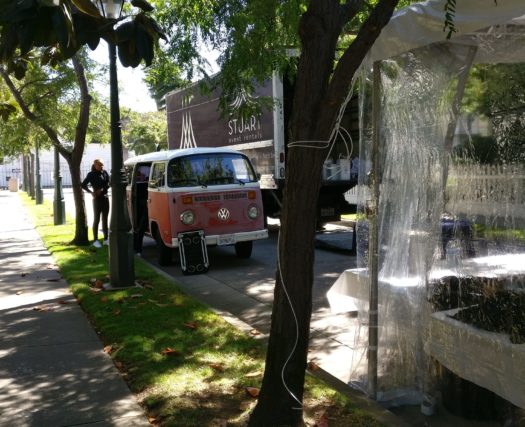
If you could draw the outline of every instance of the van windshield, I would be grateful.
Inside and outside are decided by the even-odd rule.
[[[236,183],[242,185],[249,182],[256,182],[257,178],[250,163],[246,157],[242,155],[233,153],[213,153],[209,154],[198,154],[172,159],[169,164],[168,169],[168,187],[181,187],[201,185],[202,186],[232,184]]]

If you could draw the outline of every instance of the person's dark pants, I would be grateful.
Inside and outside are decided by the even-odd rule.
[[[139,207],[138,211],[139,215],[137,229],[134,234],[134,250],[137,254],[142,252],[144,234],[148,228],[148,212],[147,205],[146,201],[139,202]]]
[[[102,228],[104,237],[104,241],[108,239],[108,224],[109,204],[109,200],[107,196],[93,198],[93,206],[94,216],[93,225],[93,229],[94,241],[98,240],[98,229],[101,216],[102,218]]]

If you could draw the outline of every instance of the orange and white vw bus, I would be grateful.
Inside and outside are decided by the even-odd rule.
[[[125,163],[128,176],[127,197],[128,208],[134,231],[139,227],[141,212],[139,206],[145,202],[147,209],[147,233],[156,240],[159,253],[159,264],[164,265],[171,262],[172,248],[179,248],[182,270],[186,273],[201,273],[208,269],[207,245],[235,245],[236,255],[245,259],[251,256],[253,241],[269,237],[265,228],[262,199],[256,174],[248,158],[243,154],[234,150],[219,148],[190,148],[149,153],[128,159]]]

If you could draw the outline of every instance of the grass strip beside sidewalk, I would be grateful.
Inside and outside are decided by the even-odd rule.
[[[239,426],[245,423],[250,410],[254,406],[264,367],[264,342],[239,331],[205,306],[182,292],[168,279],[158,274],[142,260],[135,259],[136,278],[142,287],[104,293],[98,286],[108,280],[108,247],[97,249],[91,246],[80,247],[69,244],[74,234],[74,224],[70,219],[66,225],[54,226],[51,202],[37,205],[23,192],[20,196],[32,215],[35,225],[47,248],[53,255],[64,278],[102,340],[105,352],[109,354],[131,389],[145,409],[152,424],[164,426]],[[304,408],[306,425],[355,426],[379,426],[378,422],[364,412],[353,407],[348,399],[311,376],[307,376]]]

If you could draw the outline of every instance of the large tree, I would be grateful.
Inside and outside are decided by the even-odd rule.
[[[289,124],[286,178],[278,249],[279,261],[274,297],[271,328],[264,377],[257,405],[251,415],[250,426],[299,425],[302,420],[301,406],[307,357],[312,300],[316,204],[321,181],[322,166],[329,149],[328,145],[336,119],[348,93],[353,77],[368,51],[390,18],[399,0],[251,0],[247,1],[219,0],[211,3],[205,0],[157,0],[158,20],[171,28],[172,38],[167,50],[182,67],[186,63],[190,72],[204,63],[198,56],[199,39],[222,51],[220,58],[221,74],[217,80],[224,91],[224,106],[240,87],[249,91],[255,81],[263,82],[275,69],[293,76],[294,93]],[[298,58],[290,59],[291,48],[299,52]]]
[[[122,127],[123,140],[129,150],[134,151],[137,155],[155,151],[159,149],[167,149],[167,125],[165,113],[160,111],[152,112],[140,113],[132,111],[123,112]]]
[[[79,50],[87,44],[92,50],[97,47],[101,38],[117,46],[119,59],[124,66],[136,67],[143,61],[148,65],[153,61],[154,47],[160,37],[164,37],[157,24],[148,14],[154,8],[145,0],[131,0],[132,8],[128,3],[126,11],[131,14],[124,20],[107,18],[97,9],[95,2],[87,0],[0,0],[0,74],[26,118],[40,127],[70,166],[77,214],[77,223],[74,244],[87,244],[87,229],[83,194],[80,188],[80,167],[89,119],[90,107],[92,98],[89,92],[84,67],[78,56]],[[56,117],[45,117],[37,112],[25,101],[22,93],[25,86],[16,85],[11,76],[21,81],[39,62],[42,66],[61,67],[62,62],[71,59],[79,90],[80,106],[73,139],[75,143],[72,150],[66,150],[59,135],[59,130],[52,124],[57,122]],[[6,117],[10,114],[8,105],[4,104],[0,110]]]
[[[36,138],[47,136],[47,144],[45,139],[38,141],[40,145],[55,146],[68,164],[71,176],[76,212],[76,225],[73,243],[81,245],[88,243],[88,232],[85,205],[81,187],[80,166],[86,142],[92,98],[90,93],[83,60],[76,54],[71,60],[71,65],[62,63],[53,68],[35,65],[29,66],[21,80],[13,79],[4,68],[0,65],[0,76],[16,102],[23,116],[30,124],[27,130],[35,128],[39,131]],[[21,117],[10,117],[19,123]],[[61,120],[56,119],[61,116]]]

